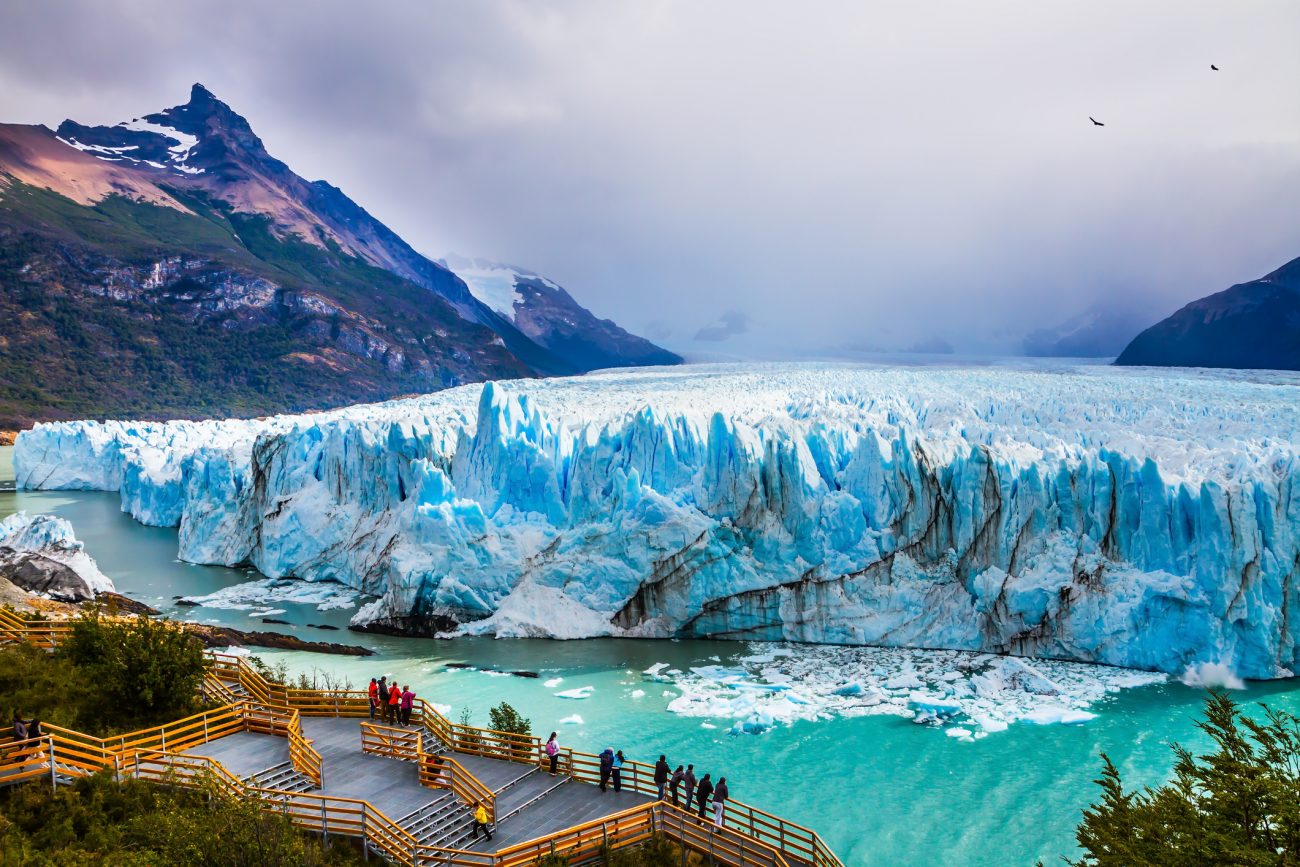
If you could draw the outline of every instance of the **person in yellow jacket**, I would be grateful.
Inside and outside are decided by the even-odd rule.
[[[483,803],[478,803],[473,816],[473,821],[472,832],[473,838],[477,839],[480,828],[488,840],[492,840],[492,833],[488,826],[488,815]]]

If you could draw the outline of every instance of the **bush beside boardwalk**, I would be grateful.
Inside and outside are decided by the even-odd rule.
[[[0,646],[0,711],[7,726],[16,711],[26,719],[37,719],[101,737],[172,721],[199,709],[199,689],[206,665],[201,642],[172,623],[145,618],[113,619],[101,617],[93,610],[74,622],[70,637],[51,653],[24,643]]]

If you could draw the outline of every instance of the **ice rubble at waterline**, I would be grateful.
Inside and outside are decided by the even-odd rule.
[[[574,378],[465,386],[414,399],[257,421],[52,423],[21,434],[14,458],[20,486],[119,490],[125,510],[149,525],[179,525],[180,557],[196,563],[251,564],[271,578],[333,579],[378,599],[361,608],[354,621],[419,632],[451,631],[504,636],[707,636],[1009,653],[1179,673],[1210,664],[1250,678],[1288,677],[1296,662],[1296,583],[1300,497],[1295,497],[1300,411],[1296,376],[1084,367],[1041,370],[782,365],[617,371]]]
[[[959,651],[924,651],[904,648],[792,647],[785,645],[755,645],[756,652],[727,664],[693,666],[684,671],[659,663],[643,672],[644,679],[672,685],[677,691],[666,710],[685,716],[731,721],[731,734],[760,734],[773,726],[838,717],[893,715],[940,727],[959,740],[974,740],[1016,724],[1082,723],[1096,716],[1088,709],[1104,698],[1123,689],[1164,682],[1166,675],[1134,670],[1061,661],[1035,660]]]

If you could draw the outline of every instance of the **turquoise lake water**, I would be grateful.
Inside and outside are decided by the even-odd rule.
[[[707,722],[666,712],[668,684],[647,683],[640,672],[660,661],[682,669],[748,655],[751,646],[733,642],[600,640],[574,641],[463,639],[444,641],[396,638],[310,628],[308,623],[344,626],[355,609],[319,612],[314,606],[274,603],[292,627],[266,626],[243,611],[174,607],[175,594],[200,594],[259,577],[249,570],[194,566],[176,561],[176,531],[139,526],[120,511],[115,493],[0,493],[0,519],[17,510],[55,513],[69,520],[86,548],[121,591],[178,616],[253,628],[289,630],[305,638],[367,645],[380,654],[366,659],[257,650],[267,661],[285,660],[293,671],[327,670],[359,687],[373,675],[390,674],[432,701],[452,707],[452,717],[469,706],[477,724],[486,724],[486,708],[503,700],[515,705],[543,735],[557,729],[563,744],[594,752],[608,745],[648,762],[665,752],[672,763],[693,761],[698,769],[727,776],[733,796],[817,829],[848,865],[1030,865],[1040,858],[1049,865],[1074,852],[1073,831],[1081,810],[1094,799],[1100,752],[1108,752],[1131,786],[1160,783],[1169,769],[1171,740],[1202,748],[1206,739],[1193,727],[1204,693],[1175,683],[1124,691],[1093,707],[1097,719],[1076,726],[1019,724],[969,744],[901,718],[883,716],[796,723],[757,735],[728,735],[729,720]],[[1244,702],[1265,701],[1300,714],[1300,682],[1255,683],[1235,695]],[[482,668],[540,671],[538,680],[445,668],[448,662],[466,662]],[[553,693],[583,686],[595,687],[587,700],[565,700]],[[0,479],[7,478],[9,450],[0,447]],[[546,688],[545,679],[562,676],[563,686]],[[582,724],[559,724],[576,713]]]

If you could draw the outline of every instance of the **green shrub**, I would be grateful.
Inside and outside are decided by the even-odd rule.
[[[104,772],[53,792],[45,785],[29,784],[0,792],[0,862],[8,867],[59,867],[84,864],[165,867],[199,865],[206,867],[253,867],[259,865],[300,865],[304,867],[331,867],[363,863],[354,848],[347,844],[326,848],[320,840],[295,830],[285,817],[260,810],[255,804],[226,797],[215,791],[165,788],[131,780],[119,784]]]
[[[174,624],[142,617],[119,620],[105,619],[92,610],[75,622],[69,638],[60,645],[54,656],[66,660],[83,673],[93,686],[85,697],[89,710],[110,726],[169,721],[196,710],[198,688],[203,678],[206,665],[201,641]]]
[[[1300,720],[1290,714],[1265,708],[1263,722],[1244,716],[1227,695],[1213,693],[1206,703],[1205,719],[1197,724],[1214,742],[1214,751],[1198,757],[1175,743],[1173,779],[1161,787],[1126,793],[1118,770],[1103,753],[1104,768],[1098,783],[1104,791],[1100,802],[1087,809],[1075,835],[1085,854],[1074,867],[1116,867],[1139,864],[1160,867],[1198,867],[1202,865],[1300,865]]]

